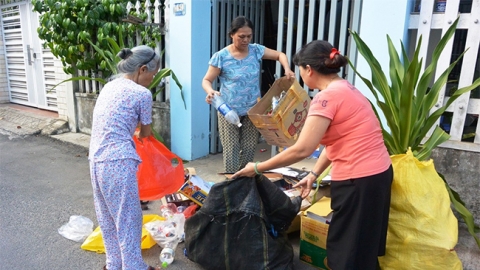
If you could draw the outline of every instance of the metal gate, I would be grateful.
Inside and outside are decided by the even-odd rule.
[[[281,0],[277,1],[263,0],[212,0],[212,43],[211,54],[230,44],[231,40],[227,33],[233,18],[240,15],[246,16],[253,22],[255,29],[253,29],[254,35],[252,42],[261,44],[273,49],[284,52],[291,63],[292,56],[305,44],[316,39],[327,40],[344,54],[348,55],[353,64],[356,60],[356,51],[354,42],[350,42],[348,28],[358,32],[362,0]],[[266,91],[276,78],[283,76],[284,72],[279,62],[265,61],[262,63],[261,86],[262,92]],[[217,119],[215,109],[211,109],[211,132],[210,149],[211,153],[221,152],[221,146],[218,136]],[[341,71],[341,76],[353,81],[354,73],[346,69]],[[297,67],[295,68],[297,78],[303,86]],[[318,90],[313,89],[308,90],[312,97]],[[214,84],[214,89],[218,86]]]
[[[57,95],[55,91],[48,91],[55,83],[54,57],[48,49],[44,49],[36,31],[39,25],[38,14],[32,11],[32,5],[28,2],[18,2],[10,4],[3,4],[2,1],[0,7],[0,21],[3,32],[4,46],[6,61],[6,67],[9,92],[11,102],[50,110],[57,111]]]
[[[232,20],[236,17],[242,15],[250,19],[254,25],[252,42],[255,43],[263,44],[263,40],[265,17],[265,0],[212,0],[212,24],[211,28],[212,38],[211,55],[223,48],[231,43],[231,39],[228,33]],[[213,153],[221,152],[222,148],[218,134],[218,126],[216,110],[212,106],[210,113],[210,152]],[[218,88],[217,82],[214,82],[213,86],[214,90]]]

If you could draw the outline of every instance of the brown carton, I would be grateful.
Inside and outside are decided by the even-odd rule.
[[[306,119],[311,99],[306,90],[303,89],[296,80],[283,77],[276,80],[272,86],[262,99],[248,111],[248,116],[264,138],[268,144],[283,147],[288,147],[294,144],[303,126]],[[272,98],[280,96],[283,91],[286,91],[285,95],[279,102],[273,111],[271,111],[272,103]]]

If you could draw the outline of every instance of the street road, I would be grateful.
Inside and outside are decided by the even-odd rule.
[[[82,250],[79,243],[66,239],[58,233],[58,229],[67,222],[72,215],[81,215],[92,219],[96,228],[98,224],[95,216],[86,149],[78,146],[58,141],[48,137],[40,136],[28,136],[24,138],[10,138],[4,135],[0,135],[0,269],[4,270],[17,269],[43,269],[47,270],[58,269],[78,270],[101,269],[105,263],[105,255]],[[184,246],[182,242],[177,249],[174,263],[168,269],[176,270],[203,269],[183,256]],[[152,248],[143,251],[143,257],[148,264],[158,266],[159,262],[160,247],[156,245]],[[316,269],[298,261],[298,233],[289,236],[295,252],[294,262],[296,269]],[[159,202],[155,202],[150,205],[151,210],[144,212],[158,214],[158,208]]]

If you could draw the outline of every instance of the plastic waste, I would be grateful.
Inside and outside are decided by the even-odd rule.
[[[158,245],[162,248],[159,258],[164,269],[174,261],[175,254],[175,250],[179,242],[184,241],[184,231],[185,217],[183,213],[177,213],[177,209],[176,205],[172,203],[169,203],[160,207],[161,216],[165,218],[165,220],[156,220],[145,224],[144,226]]]
[[[177,246],[178,242],[170,242],[166,244],[166,245],[162,250],[159,257],[162,267],[163,268],[167,268],[168,266],[169,265],[173,263],[175,255],[175,250]]]
[[[161,205],[160,208],[160,215],[166,219],[168,220],[168,219],[172,218],[175,213],[177,213],[177,208],[175,204],[173,203],[166,203],[168,204]]]
[[[178,207],[177,208],[177,212],[179,213],[183,213],[187,207],[187,206],[182,205]]]
[[[277,107],[279,103],[279,97],[273,96],[272,99],[272,111],[275,110],[276,106]]]
[[[212,100],[212,105],[222,114],[229,123],[236,125],[239,127],[243,126],[242,125],[239,118],[237,113],[226,103],[220,95],[214,95],[213,102]]]
[[[82,242],[93,232],[93,228],[94,224],[89,218],[83,216],[77,215],[73,215],[69,218],[69,222],[65,224],[58,229],[59,234],[63,236],[68,239],[78,242]]]

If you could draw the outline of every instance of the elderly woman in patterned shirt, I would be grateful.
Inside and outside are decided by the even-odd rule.
[[[295,74],[291,71],[286,54],[265,47],[259,44],[250,44],[254,28],[252,22],[243,16],[239,16],[232,21],[229,34],[232,39],[232,43],[214,54],[209,61],[209,67],[201,85],[207,94],[206,101],[210,105],[214,95],[221,95],[227,104],[240,116],[242,125],[240,128],[227,122],[222,115],[218,112],[218,121],[219,133],[223,148],[224,172],[235,172],[241,169],[249,162],[253,161],[259,134],[256,128],[247,116],[247,111],[256,104],[257,100],[260,96],[260,88],[259,81],[262,59],[279,61],[285,70],[285,75],[290,78],[294,78]],[[215,91],[212,87],[212,82],[218,78],[220,79],[220,91]]]
[[[152,94],[146,87],[151,83],[160,66],[160,57],[149,46],[139,46],[131,49],[122,49],[117,55],[122,59],[117,66],[120,76],[107,83],[100,93],[94,109],[89,156],[91,179],[93,190],[96,214],[102,233],[106,251],[106,264],[103,269],[111,270],[115,269],[132,270],[146,269],[151,270],[156,268],[147,265],[142,258],[140,245],[142,225],[142,214],[139,197],[136,175],[138,165],[141,161],[136,152],[132,137],[137,126],[140,125],[140,131],[137,135],[140,140],[151,135],[152,109]]]

